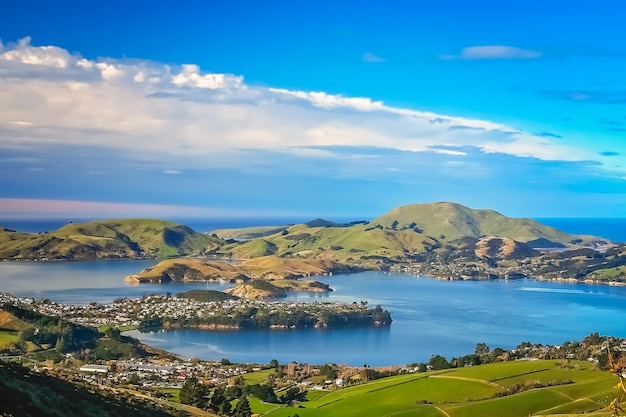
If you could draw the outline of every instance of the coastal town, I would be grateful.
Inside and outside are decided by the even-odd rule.
[[[390,325],[391,316],[379,306],[370,309],[365,302],[347,304],[323,302],[282,302],[255,300],[231,299],[216,301],[201,301],[169,294],[163,295],[146,295],[139,298],[120,298],[109,304],[102,304],[94,302],[84,305],[61,304],[47,299],[21,298],[3,292],[0,296],[0,304],[9,304],[17,306],[25,306],[43,314],[60,317],[70,322],[90,327],[100,328],[104,326],[122,328],[169,328],[192,327],[207,329],[255,327],[272,328],[325,327],[343,325]]]

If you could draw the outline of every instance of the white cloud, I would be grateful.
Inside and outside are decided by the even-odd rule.
[[[371,52],[367,52],[362,55],[362,61],[369,63],[373,63],[386,62],[387,60],[383,58],[378,56],[375,54]]]
[[[226,88],[228,87],[235,88],[241,87],[243,82],[243,77],[238,77],[226,74],[210,74],[200,75],[200,69],[197,65],[191,64],[186,64],[182,66],[182,71],[173,77],[172,82],[178,86],[184,86],[213,89]]]
[[[522,49],[517,47],[500,45],[489,45],[485,46],[474,46],[463,48],[458,55],[438,55],[442,59],[465,59],[469,60],[492,59],[527,59],[538,58],[542,56],[541,51]]]
[[[30,45],[30,37],[25,37],[19,41],[17,45],[12,48],[9,44],[7,49],[0,48],[0,51],[3,51],[1,58],[8,61],[14,61],[27,64],[39,65],[60,68],[67,68],[72,59],[69,53],[64,49],[53,46],[34,47]]]
[[[15,44],[7,45],[0,53],[0,70],[7,69],[0,78],[0,149],[55,146],[67,152],[73,147],[95,147],[117,151],[129,159],[156,164],[162,172],[173,173],[183,170],[248,164],[249,150],[259,149],[281,153],[291,153],[301,158],[333,158],[333,147],[372,147],[419,152],[438,152],[443,156],[462,156],[465,152],[453,149],[468,146],[484,151],[547,159],[583,160],[590,156],[584,151],[491,121],[458,117],[389,106],[370,98],[345,96],[325,93],[249,86],[238,75],[205,73],[197,65],[187,64],[179,68],[150,61],[102,59],[88,60],[53,46],[35,47],[27,38]],[[465,56],[519,56],[529,52],[510,47],[474,47],[464,49]]]
[[[467,156],[467,152],[464,152],[446,149],[433,148],[428,150],[431,152],[448,155],[455,156]]]

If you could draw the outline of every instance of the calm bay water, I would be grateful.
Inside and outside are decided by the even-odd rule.
[[[391,312],[395,322],[388,328],[354,328],[329,330],[235,331],[220,332],[187,330],[144,334],[137,332],[130,333],[145,342],[186,356],[207,359],[227,358],[233,361],[266,363],[274,358],[283,363],[294,361],[314,363],[330,362],[378,366],[425,361],[434,353],[449,357],[472,353],[477,342],[484,342],[493,347],[511,348],[523,341],[556,345],[567,340],[579,340],[594,331],[626,338],[626,330],[621,319],[626,311],[626,288],[577,284],[552,283],[529,280],[472,282],[444,282],[422,277],[365,272],[357,274],[317,278],[336,290],[329,294],[294,293],[286,300],[353,302],[367,301],[371,306],[380,304]],[[129,285],[123,282],[124,277],[152,265],[155,261],[95,261],[91,262],[0,262],[0,291],[68,303],[109,302],[118,297],[170,292],[174,293],[194,288],[207,288],[207,284]],[[223,289],[226,285],[208,284],[211,289]]]

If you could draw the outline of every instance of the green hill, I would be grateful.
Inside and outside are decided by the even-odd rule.
[[[427,204],[415,204],[398,207],[371,221],[370,224],[398,230],[412,229],[441,240],[449,241],[469,236],[474,237],[494,236],[513,239],[520,242],[527,242],[539,239],[544,239],[562,244],[569,244],[580,238],[551,227],[546,226],[532,219],[507,217],[493,210],[482,210],[472,209],[452,202],[440,202]]]
[[[82,223],[71,223],[51,232],[40,234],[23,233],[4,229],[0,230],[0,259],[87,259],[152,257],[163,258],[200,253],[216,248],[222,241],[216,238],[196,232],[186,226],[171,222],[151,219],[112,219]]]
[[[304,224],[294,225],[262,238],[228,245],[220,249],[223,254],[239,258],[251,258],[270,255],[279,257],[320,258],[332,259],[348,265],[355,263],[364,268],[376,268],[380,262],[403,262],[416,259],[421,255],[446,250],[462,250],[470,254],[473,259],[489,257],[503,260],[536,256],[540,253],[531,249],[534,242],[540,242],[541,246],[564,247],[568,245],[590,243],[579,236],[571,235],[529,219],[517,219],[504,216],[492,210],[476,210],[452,203],[432,203],[399,207],[367,223],[339,224],[317,219]],[[244,229],[240,229],[238,233],[244,233]]]
[[[607,399],[617,392],[613,387],[618,379],[607,371],[599,371],[593,363],[572,361],[567,367],[556,361],[539,360],[506,362],[440,371],[414,373],[385,378],[335,391],[309,391],[309,400],[302,402],[296,407],[276,407],[264,415],[271,417],[285,417],[297,414],[302,417],[320,417],[333,416],[358,417],[366,415],[370,417],[395,415],[408,416],[456,417],[477,416],[526,417],[530,415],[591,415],[607,417],[611,415]]]

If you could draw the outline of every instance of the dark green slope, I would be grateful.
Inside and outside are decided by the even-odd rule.
[[[75,384],[43,373],[33,372],[15,363],[0,362],[0,415],[20,417],[68,417],[79,416],[83,417],[96,416],[100,417],[135,416],[139,417],[146,416],[162,417],[187,414],[170,410],[164,410],[155,404],[137,397],[130,396],[126,397],[112,392],[94,391],[92,387],[81,385],[78,379]]]

